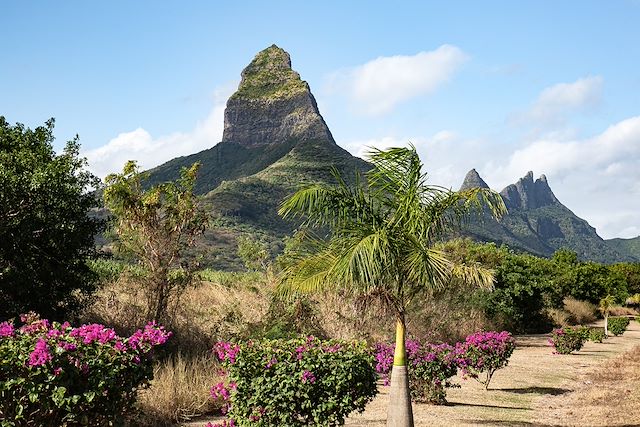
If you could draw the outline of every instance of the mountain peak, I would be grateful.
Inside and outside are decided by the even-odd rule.
[[[241,73],[242,79],[237,90],[231,97],[235,97],[249,99],[262,98],[276,98],[289,96],[295,93],[309,91],[307,83],[303,81],[298,73],[292,70],[290,55],[284,50],[274,44],[258,53],[247,67]]]
[[[466,175],[462,184],[459,190],[467,190],[473,188],[490,188],[474,168],[469,171]]]
[[[511,184],[501,191],[502,196],[508,209],[520,210],[533,209],[553,204],[560,204],[549,186],[545,175],[541,175],[539,179],[533,180],[533,172],[529,171],[524,177],[520,178],[516,184]]]
[[[223,142],[233,142],[246,147],[265,145],[276,145],[304,140],[326,141],[335,144],[332,136],[317,107],[316,102],[307,83],[301,79],[299,74],[292,69],[290,55],[278,46],[272,45],[258,53],[246,68],[241,72],[242,79],[237,90],[228,100],[224,115],[224,123]]]

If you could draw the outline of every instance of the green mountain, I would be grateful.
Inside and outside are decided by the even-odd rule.
[[[578,217],[558,200],[552,191],[544,174],[534,181],[532,172],[528,172],[523,178],[499,192],[509,212],[499,221],[494,220],[487,212],[473,216],[463,232],[478,240],[503,243],[513,248],[543,256],[551,256],[557,249],[567,248],[576,252],[581,259],[609,263],[624,261],[636,261],[640,260],[621,245],[617,247],[602,239],[586,221]],[[474,169],[467,174],[461,188],[481,187],[489,188]]]
[[[621,253],[627,253],[638,260],[640,260],[640,236],[628,239],[617,238],[605,240],[609,245]]]
[[[278,207],[283,199],[305,184],[332,181],[330,170],[334,166],[343,176],[354,177],[356,171],[366,171],[369,167],[365,161],[353,156],[337,145],[319,110],[308,85],[292,68],[289,54],[279,47],[273,45],[257,54],[253,60],[242,72],[242,78],[237,90],[228,100],[224,115],[224,129],[222,141],[211,148],[192,155],[174,159],[149,171],[151,183],[177,179],[181,168],[197,161],[201,163],[196,189],[219,219],[212,231],[207,233],[204,244],[212,248],[213,258],[206,261],[212,264],[224,267],[234,263],[235,237],[242,232],[257,234],[274,245],[273,251],[277,250],[278,243],[295,228],[295,223],[283,221],[277,214]]]
[[[366,162],[353,156],[337,145],[319,110],[307,83],[292,69],[289,53],[274,45],[258,53],[243,71],[238,89],[228,100],[224,115],[224,130],[222,141],[199,153],[174,159],[149,171],[151,183],[177,179],[181,168],[197,161],[201,163],[196,191],[204,196],[205,202],[216,218],[215,224],[204,236],[201,247],[206,248],[205,265],[230,269],[241,267],[236,252],[236,238],[243,233],[256,235],[270,245],[271,252],[275,254],[282,248],[283,238],[292,232],[296,224],[282,220],[277,214],[278,207],[283,199],[304,184],[333,181],[329,169],[335,168],[350,181],[357,171],[364,172],[370,167]],[[463,233],[479,240],[504,243],[516,249],[547,257],[563,246],[576,251],[581,259],[607,262],[640,260],[640,239],[604,241],[589,224],[560,203],[551,190],[544,175],[534,181],[532,172],[500,192],[510,213],[497,222],[486,212],[472,216]],[[462,188],[489,187],[473,169],[466,175]]]

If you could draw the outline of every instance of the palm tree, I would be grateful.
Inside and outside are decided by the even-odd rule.
[[[605,337],[608,337],[608,317],[611,309],[615,303],[615,298],[611,295],[607,295],[607,297],[601,299],[599,305],[599,310],[603,313],[604,319],[604,329]]]
[[[410,302],[423,291],[441,288],[454,276],[482,286],[491,286],[494,278],[491,271],[472,266],[457,265],[447,259],[444,253],[432,247],[474,206],[480,207],[485,203],[497,217],[507,211],[500,196],[491,190],[476,188],[458,192],[427,184],[426,174],[422,173],[422,164],[414,147],[394,148],[385,151],[373,150],[368,155],[373,167],[366,175],[366,183],[357,174],[355,186],[349,186],[334,169],[337,185],[316,184],[300,190],[283,202],[279,213],[284,217],[304,217],[306,226],[319,226],[331,230],[327,239],[307,238],[313,247],[283,271],[280,287],[283,292],[311,292],[339,288],[355,295],[378,296],[396,316],[396,339],[387,422],[388,426],[414,426],[407,374],[405,341],[406,333],[406,309]]]

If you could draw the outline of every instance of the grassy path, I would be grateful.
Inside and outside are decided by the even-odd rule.
[[[448,389],[449,405],[441,406],[414,404],[415,426],[459,426],[480,425],[525,426],[589,426],[640,425],[640,419],[630,419],[626,417],[626,421],[617,421],[602,408],[611,406],[611,401],[599,401],[590,408],[590,418],[577,420],[569,402],[581,402],[581,389],[591,376],[597,376],[602,366],[608,369],[607,360],[631,351],[634,346],[640,345],[640,323],[633,321],[623,336],[609,338],[603,344],[587,342],[580,352],[570,355],[554,355],[547,343],[548,335],[521,336],[517,338],[517,348],[511,358],[508,366],[496,373],[488,391],[473,380],[459,380],[461,388]],[[379,396],[368,406],[363,414],[352,416],[345,425],[352,427],[386,426],[386,408],[388,400],[388,388],[383,388]],[[634,397],[636,392],[640,400],[640,382],[625,386],[624,392]],[[618,381],[603,382],[602,387],[617,387]],[[640,351],[638,346],[634,352]]]

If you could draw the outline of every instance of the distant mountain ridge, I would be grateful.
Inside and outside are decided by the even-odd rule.
[[[283,220],[276,214],[281,201],[304,184],[334,181],[329,170],[334,167],[350,182],[357,171],[364,172],[371,168],[367,162],[350,154],[336,143],[318,108],[309,86],[292,67],[289,54],[274,44],[258,53],[242,73],[242,78],[237,90],[228,100],[224,114],[224,130],[221,142],[212,141],[212,147],[201,152],[171,160],[149,171],[151,184],[178,179],[180,169],[195,162],[201,163],[196,189],[212,212],[217,214],[216,224],[206,234],[202,243],[207,249],[208,257],[203,263],[220,268],[239,268],[235,239],[241,233],[251,233],[268,242],[273,254],[282,247],[283,238],[297,225]],[[583,259],[607,262],[640,260],[640,249],[631,242],[605,242],[587,222],[581,219],[557,200],[544,175],[535,180],[530,172],[515,184],[508,186],[500,193],[510,213],[498,223],[487,213],[473,216],[464,233],[480,240],[507,244],[511,247],[546,257],[561,247],[572,249]],[[462,188],[489,187],[474,168],[465,177]]]
[[[581,259],[608,263],[624,261],[640,261],[640,257],[626,249],[622,244],[616,245],[602,239],[588,223],[576,215],[559,201],[551,189],[546,176],[542,175],[534,181],[531,170],[516,183],[507,186],[499,192],[509,212],[500,221],[496,221],[486,212],[472,217],[463,233],[482,241],[491,241],[506,244],[514,248],[542,256],[549,256],[561,248],[567,248],[576,252]],[[490,188],[473,168],[465,177],[461,189],[475,187]]]

